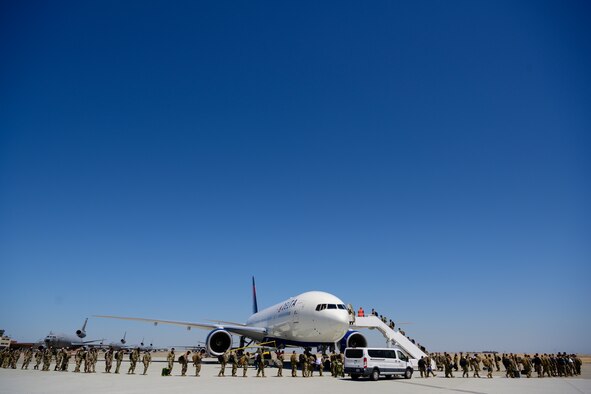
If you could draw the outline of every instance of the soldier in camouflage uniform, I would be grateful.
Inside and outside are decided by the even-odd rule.
[[[53,352],[53,348],[51,347],[49,347],[44,351],[43,356],[43,366],[42,371],[49,371],[49,369],[52,359]]]
[[[173,347],[170,352],[169,352],[167,356],[167,361],[168,365],[167,367],[169,371],[168,377],[169,375],[171,377],[174,364],[175,356],[175,350]]]
[[[480,368],[480,356],[479,358],[478,354],[474,354],[471,360],[471,365],[473,369],[474,373],[473,372],[473,377],[477,377],[480,378],[479,374]]]
[[[262,376],[264,379],[265,375],[265,365],[264,358],[262,350],[257,353],[257,359],[256,357],[257,363],[257,377]]]
[[[532,370],[532,364],[529,355],[525,354],[523,358],[522,359],[522,365],[527,378],[531,378]]]
[[[58,371],[61,366],[62,359],[63,355],[61,349],[58,349],[56,353],[56,364],[54,368],[54,371]]]
[[[230,358],[229,360],[232,365],[232,377],[236,377],[237,376],[238,364],[239,361],[238,356],[235,351],[231,351],[230,354]]]
[[[196,369],[195,375],[198,377],[200,376],[201,364],[202,360],[202,356],[204,352],[202,349],[201,351],[197,352],[197,351],[193,353],[192,359],[193,363],[193,367],[194,365]]]
[[[282,377],[283,365],[284,360],[284,356],[282,351],[278,351],[276,355],[277,357],[276,363],[277,367],[277,377]]]
[[[143,359],[142,359],[144,367],[143,375],[146,375],[147,373],[148,368],[151,361],[151,355],[149,350],[146,350],[143,356]]]
[[[315,357],[313,354],[309,354],[308,357],[308,365],[309,377],[313,377],[313,373],[315,368]]]
[[[114,373],[117,374],[119,374],[120,368],[124,357],[125,351],[124,349],[119,349],[115,354],[116,368]]]
[[[300,354],[299,359],[300,365],[301,363],[302,373],[302,377],[307,377],[308,375],[308,367],[307,356],[306,351],[304,354]]]
[[[450,354],[444,353],[444,365],[445,377],[448,378],[453,378],[454,376],[452,372],[452,366],[453,362]]]
[[[90,347],[84,354],[84,372],[87,373],[91,372],[92,354]]]
[[[64,355],[62,361],[62,371],[66,371],[67,372],[69,368],[69,363],[71,356],[70,348],[69,347],[64,349]]]
[[[108,347],[110,348],[105,352],[104,356],[105,360],[105,373],[110,373],[112,366],[114,352],[112,347]]]
[[[291,356],[290,357],[291,369],[292,377],[296,377],[297,375],[297,356],[295,352],[296,351],[293,351]]]
[[[77,349],[74,356],[75,360],[75,368],[73,372],[78,373],[76,372],[80,372],[80,369],[83,357],[83,351],[84,351],[83,347],[81,347]]]
[[[225,375],[225,369],[228,358],[228,356],[227,352],[224,352],[224,353],[217,357],[220,364],[220,370],[218,374],[218,377],[224,377]]]
[[[140,352],[139,348],[136,348],[131,351],[130,356],[130,366],[127,374],[135,374],[135,369],[140,357]]]
[[[187,368],[188,370],[189,357],[190,351],[186,351],[185,354],[179,357],[179,362],[181,365],[181,376],[186,376]]]
[[[463,354],[461,354],[461,357],[459,362],[462,369],[463,374],[462,375],[463,378],[469,378],[469,369],[468,364],[469,362]]]
[[[29,348],[25,350],[23,362],[21,369],[28,369],[28,367],[32,358],[33,353],[31,348]]]
[[[17,367],[17,363],[19,359],[21,354],[21,350],[20,349],[16,349],[12,352],[11,363],[11,367],[12,369],[16,369]]]
[[[42,360],[43,353],[41,349],[39,349],[35,351],[35,360],[36,364],[34,366],[34,370],[38,370]]]
[[[483,361],[483,365],[487,368],[487,378],[491,378],[493,377],[492,373],[494,365],[492,360],[488,357],[484,357]]]
[[[248,364],[249,362],[250,354],[251,353],[247,352],[246,353],[242,355],[240,362],[242,366],[243,370],[243,377],[247,377]]]

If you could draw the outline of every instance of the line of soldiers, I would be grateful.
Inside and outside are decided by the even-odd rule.
[[[462,377],[473,377],[480,378],[481,364],[487,372],[487,377],[491,379],[494,369],[499,373],[501,363],[505,369],[505,376],[509,378],[520,377],[521,373],[530,378],[535,370],[538,377],[564,377],[581,375],[582,360],[575,354],[568,355],[564,353],[552,354],[519,355],[515,354],[495,354],[461,353],[450,354],[445,352],[431,354],[419,360],[418,365],[421,377],[437,376],[431,368],[431,356],[439,371],[444,371],[446,378],[454,378],[453,372],[462,369]],[[82,368],[85,373],[95,373],[99,350],[93,347],[80,347],[75,350],[68,348],[41,347],[37,348],[17,349],[5,348],[0,351],[0,367],[16,369],[19,358],[24,355],[21,369],[28,369],[31,362],[35,359],[34,370],[50,371],[51,361],[55,360],[54,371],[67,371],[72,356],[76,364],[73,372],[80,372]],[[290,357],[292,377],[296,377],[298,366],[302,369],[302,377],[312,377],[315,370],[322,376],[325,369],[330,370],[333,377],[344,377],[344,355],[333,351],[330,356],[325,353],[318,356],[307,349],[299,356],[294,350]],[[242,376],[246,377],[250,361],[254,359],[254,364],[257,369],[257,376],[265,377],[265,362],[262,351],[252,354],[238,350],[231,350],[219,356],[220,368],[218,376],[224,377],[227,363],[232,365],[232,376],[236,376],[239,366],[244,370]],[[142,356],[138,347],[129,352],[130,365],[127,374],[134,374],[138,362],[143,361],[143,375],[145,375],[152,360],[151,352],[146,350]],[[107,349],[104,355],[106,373],[110,373],[114,362],[116,367],[114,373],[118,374],[127,349]],[[193,352],[191,360],[195,369],[195,375],[200,376],[201,366],[205,350]],[[186,376],[191,351],[187,351],[177,359],[181,367],[181,376]],[[284,352],[280,350],[276,352],[275,364],[277,368],[277,376],[283,377]],[[168,368],[165,375],[171,375],[175,360],[174,347],[167,355]]]
[[[24,355],[21,369],[28,369],[31,362],[34,358],[35,362],[33,369],[36,370],[49,371],[52,362],[55,360],[54,371],[60,371],[67,372],[71,358],[74,357],[75,367],[73,372],[80,373],[82,368],[85,373],[95,373],[98,360],[99,350],[94,347],[80,347],[74,350],[67,347],[57,349],[51,346],[47,347],[40,346],[39,348],[13,349],[5,348],[0,351],[0,365],[4,368],[11,368],[16,369],[16,365],[22,354]],[[127,351],[126,349],[120,349],[116,351],[111,347],[104,353],[105,365],[105,373],[110,373],[112,368],[113,361],[115,360],[116,368],[114,373],[118,374],[120,370],[121,364]],[[140,358],[140,349],[136,348],[131,351],[129,357],[131,363],[127,374],[134,374],[137,363]],[[150,351],[146,351],[142,359],[144,366],[143,374],[145,375],[151,361],[151,356]]]
[[[205,354],[205,350],[201,349],[200,351],[194,351],[191,360],[195,369],[195,376],[199,377],[200,375],[202,360]],[[167,367],[163,369],[162,376],[171,376],[174,367],[175,357],[175,348],[171,348],[171,349],[167,355]],[[189,362],[189,357],[192,351],[187,351],[182,355],[178,357],[178,362],[181,366],[181,376],[186,376],[187,371]]]
[[[522,373],[529,379],[534,370],[540,378],[545,376],[552,377],[575,376],[581,373],[582,360],[575,354],[568,355],[564,353],[540,355],[536,353],[533,357],[527,354],[521,356],[512,353],[499,355],[490,353],[480,355],[476,353],[471,354],[462,352],[452,355],[445,352],[431,354],[439,370],[444,372],[446,378],[454,378],[453,371],[462,368],[462,377],[470,377],[470,371],[473,371],[472,377],[480,378],[481,363],[487,373],[487,378],[493,378],[492,374],[495,369],[499,373],[501,362],[505,369],[505,377],[510,378],[520,377]],[[419,359],[419,369],[421,376],[428,377],[428,369],[431,364],[430,357]]]
[[[319,376],[323,376],[325,369],[330,370],[333,377],[344,377],[344,355],[341,353],[337,354],[333,351],[330,356],[325,353],[319,356],[310,352],[307,348],[302,354],[297,355],[294,350],[290,356],[291,372],[291,377],[297,377],[298,366],[301,369],[302,377],[313,377],[314,371],[318,372]],[[257,370],[257,377],[265,377],[265,369],[266,365],[263,352],[259,351],[251,355],[250,353],[242,350],[229,350],[217,358],[220,365],[218,377],[224,377],[227,364],[230,364],[232,369],[232,376],[236,378],[238,368],[242,367],[243,371],[242,377],[247,377],[247,373],[250,362],[252,361]],[[275,352],[275,358],[274,363],[277,368],[277,377],[283,377],[283,370],[285,358],[285,354],[281,349]],[[169,360],[175,358],[169,356]],[[168,368],[173,368],[170,364]]]

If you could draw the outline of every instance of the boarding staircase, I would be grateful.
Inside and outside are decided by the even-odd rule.
[[[387,341],[387,346],[397,346],[403,350],[409,355],[411,359],[410,361],[414,369],[418,369],[418,360],[422,357],[428,356],[415,344],[404,335],[398,331],[396,331],[391,328],[378,317],[371,315],[373,316],[361,317],[355,317],[355,320],[350,327],[353,329],[361,329],[365,328],[372,329],[376,329],[381,332]],[[433,370],[436,370],[436,365],[434,360],[431,360]]]

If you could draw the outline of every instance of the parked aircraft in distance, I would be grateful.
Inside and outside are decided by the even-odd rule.
[[[112,342],[108,344],[104,344],[102,341],[100,344],[101,347],[112,348],[117,350],[120,349],[133,349],[138,348],[142,351],[150,351],[154,350],[152,343],[147,346],[144,342],[144,337],[139,344],[133,345],[127,345],[126,335],[125,331],[123,337],[117,342]]]
[[[346,306],[341,300],[332,294],[320,291],[311,291],[303,293],[260,311],[258,309],[254,276],[252,280],[253,300],[253,313],[244,324],[228,322],[206,323],[197,323],[144,318],[100,315],[95,317],[147,322],[155,324],[168,324],[184,326],[189,330],[193,327],[211,330],[205,342],[206,349],[212,356],[219,356],[232,347],[233,341],[232,334],[240,336],[241,347],[247,341],[261,343],[274,342],[276,347],[294,346],[303,347],[332,347],[337,346],[343,350],[347,347],[367,347],[367,341],[364,335],[349,328],[350,317]]]
[[[98,339],[92,340],[82,341],[86,336],[86,329],[88,318],[86,318],[84,323],[82,327],[75,332],[76,336],[60,333],[56,333],[50,332],[38,345],[51,346],[58,348],[65,347],[78,347],[88,345],[102,341],[104,339]]]

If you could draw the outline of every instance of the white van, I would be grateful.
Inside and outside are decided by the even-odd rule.
[[[407,379],[411,378],[413,373],[413,369],[408,356],[400,348],[394,347],[392,348],[349,348],[345,349],[345,353],[344,372],[350,375],[353,380],[357,379],[361,376],[368,377],[376,382],[381,374],[391,379],[395,375],[400,375]]]

